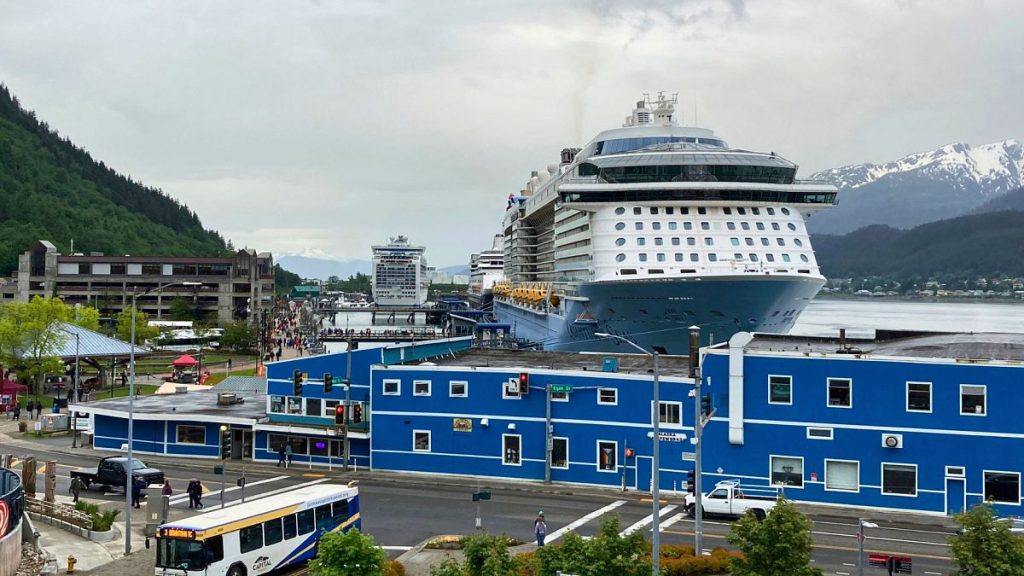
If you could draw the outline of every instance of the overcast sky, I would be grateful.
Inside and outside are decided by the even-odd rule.
[[[642,92],[679,92],[684,123],[710,127],[736,147],[777,152],[801,165],[801,174],[840,165],[887,160],[957,141],[979,144],[1024,136],[1024,2],[1017,0],[753,0],[448,2],[262,1],[0,1],[0,80],[42,119],[112,167],[185,202],[236,245],[282,254],[369,259],[369,245],[401,233],[428,247],[428,261],[439,266],[468,263],[469,253],[485,248],[500,225],[508,192],[520,190],[531,172],[557,160],[561,147],[582,145],[601,130],[618,126]]]

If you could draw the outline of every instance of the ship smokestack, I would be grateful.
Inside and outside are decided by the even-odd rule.
[[[579,148],[564,148],[561,152],[561,165],[567,165],[573,162],[576,155],[580,150]]]

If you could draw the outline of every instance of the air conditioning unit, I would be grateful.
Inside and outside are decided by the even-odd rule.
[[[882,434],[882,447],[895,449],[903,447],[903,438],[902,434]]]

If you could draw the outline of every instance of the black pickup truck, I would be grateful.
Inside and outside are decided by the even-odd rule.
[[[71,478],[79,477],[87,489],[94,484],[109,487],[126,487],[126,475],[125,470],[128,458],[121,456],[114,456],[101,459],[95,471],[90,469],[82,470],[75,470],[70,472]],[[149,485],[164,485],[164,473],[160,470],[148,467],[140,460],[133,458],[132,475],[141,477]]]

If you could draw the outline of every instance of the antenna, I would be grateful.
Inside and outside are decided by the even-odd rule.
[[[693,104],[694,116],[694,126],[699,126],[697,119],[697,90],[694,86]]]

